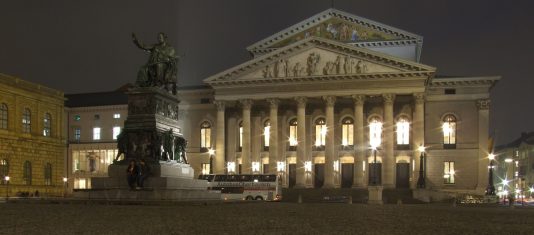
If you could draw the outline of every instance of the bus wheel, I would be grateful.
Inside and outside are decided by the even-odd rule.
[[[258,196],[254,199],[257,200],[262,200],[264,199],[260,196]]]
[[[252,196],[248,196],[247,195],[246,200],[253,200],[253,197]]]

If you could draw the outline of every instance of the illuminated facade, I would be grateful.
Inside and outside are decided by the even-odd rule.
[[[0,73],[0,194],[4,196],[9,189],[9,196],[25,195],[56,196],[62,195],[64,187],[63,181],[65,164],[64,157],[65,153],[63,117],[64,103],[63,92],[49,88],[17,78]]]

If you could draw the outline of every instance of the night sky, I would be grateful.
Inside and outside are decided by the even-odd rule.
[[[137,69],[146,62],[147,55],[135,47],[131,40],[131,33],[135,32],[140,40],[147,44],[155,43],[157,32],[165,32],[182,57],[179,66],[179,82],[181,86],[200,85],[206,77],[246,61],[251,58],[245,47],[330,7],[332,1],[288,0],[223,0],[157,1],[128,0],[62,1],[24,1],[8,0],[0,2],[0,72],[18,77],[69,93],[96,92],[113,90],[124,84],[135,81]],[[422,63],[439,68],[437,74],[463,76],[502,75],[502,79],[492,91],[491,126],[490,134],[495,132],[498,144],[510,141],[525,131],[534,131],[534,111],[532,107],[534,80],[532,74],[534,50],[534,24],[534,1],[450,0],[446,1],[350,0],[335,0],[335,8],[417,34],[424,37]]]

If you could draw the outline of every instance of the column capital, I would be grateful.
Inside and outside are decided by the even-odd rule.
[[[414,93],[413,96],[416,104],[423,104],[425,100],[425,94],[423,93]]]
[[[490,99],[480,99],[476,101],[476,106],[477,106],[479,110],[486,110],[490,108],[490,105],[491,103]]]
[[[364,95],[353,95],[351,96],[355,104],[359,105],[363,105],[364,104],[366,100],[366,96]]]
[[[216,106],[218,111],[223,111],[225,110],[226,102],[221,100],[216,100],[213,102]]]
[[[243,109],[250,109],[252,105],[253,101],[250,99],[241,99],[243,100],[239,100],[239,102],[241,105]]]
[[[395,94],[383,94],[382,96],[385,104],[393,104],[395,98]]]
[[[299,107],[305,107],[305,106],[307,102],[307,97],[295,97],[294,99],[296,100]]]
[[[278,108],[279,102],[280,104],[280,99],[276,98],[269,98],[265,100],[270,104],[270,108]]]
[[[336,96],[323,96],[322,99],[326,102],[327,106],[334,106],[334,105],[336,101]]]

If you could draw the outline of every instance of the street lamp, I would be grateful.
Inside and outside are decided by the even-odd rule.
[[[4,178],[6,182],[6,200],[10,199],[9,198],[9,182],[10,178],[9,176],[5,176]]]
[[[495,159],[495,155],[492,153],[491,152],[488,156],[489,162],[490,160],[489,167],[488,185],[486,189],[486,194],[484,195],[493,196],[495,195],[495,188],[493,180],[493,170],[494,166],[493,161]]]
[[[213,174],[213,157],[215,153],[215,150],[210,148],[208,151],[209,155],[209,174]]]
[[[63,177],[64,187],[64,197],[66,197],[67,191],[67,184],[68,178],[67,177]]]
[[[425,148],[422,144],[418,149],[420,152],[420,160],[419,177],[417,183],[417,188],[425,188],[426,185],[424,171],[425,152]]]
[[[373,144],[371,147],[371,148],[373,151],[373,157],[374,155],[373,162],[373,173],[372,178],[371,185],[375,186],[378,185],[377,178],[377,146]]]

